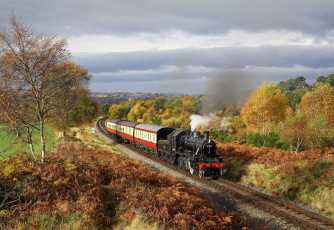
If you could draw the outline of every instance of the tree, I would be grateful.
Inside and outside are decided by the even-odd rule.
[[[316,82],[323,82],[323,84],[326,80],[326,77],[324,76],[319,76],[316,80]]]
[[[334,74],[329,74],[327,77],[323,76],[319,76],[316,80],[316,82],[314,85],[319,82],[321,82],[325,84],[329,84],[330,86],[334,87]]]
[[[108,115],[109,114],[110,104],[103,104],[101,107],[102,111],[104,115]]]
[[[306,82],[306,81],[305,77],[301,76],[299,76],[294,79],[292,78],[285,81],[281,81],[277,86],[282,92],[291,91],[293,91],[297,89],[308,89],[309,87],[309,86]]]
[[[173,110],[181,105],[182,102],[180,97],[178,96],[174,96],[169,98],[168,98],[165,104],[165,107]]]
[[[283,140],[287,142],[290,146],[290,151],[295,153],[299,151],[300,147],[305,143],[307,136],[307,120],[304,114],[297,114],[294,116],[288,117],[282,124],[280,133]]]
[[[307,130],[306,141],[309,148],[314,149],[322,149],[328,147],[334,147],[334,128],[333,126],[329,126],[328,122],[325,117],[321,115],[317,115],[317,116],[310,120],[308,120]]]
[[[165,106],[165,105],[167,101],[168,100],[164,97],[161,96],[157,98],[154,101],[154,107],[157,111],[161,110],[164,111],[166,107]]]
[[[326,118],[326,119],[328,123],[332,128],[334,125],[334,89],[328,84],[317,83],[315,88],[311,91],[306,93],[298,107],[299,111],[302,113],[306,115],[307,119],[311,120],[317,118],[315,117],[320,115]]]
[[[70,55],[66,47],[66,40],[57,38],[56,36],[48,36],[37,33],[30,27],[19,21],[13,14],[10,18],[11,27],[4,29],[0,34],[0,72],[1,82],[6,78],[21,100],[34,111],[39,123],[39,130],[41,139],[42,151],[41,161],[43,162],[45,153],[44,125],[50,111],[54,107],[54,103],[59,95],[57,95],[57,90],[61,85],[62,82],[59,76],[52,74],[55,68],[69,59]]]
[[[190,96],[185,96],[181,99],[182,101],[182,105],[184,110],[189,111],[189,108],[192,103],[194,99],[194,97]]]
[[[302,89],[297,89],[293,91],[286,91],[284,94],[284,95],[287,100],[289,105],[293,110],[294,111],[296,111],[297,105],[301,102],[302,98],[306,93],[306,91]]]
[[[52,125],[57,131],[61,131],[63,135],[65,142],[65,134],[69,129],[75,125],[72,115],[72,111],[74,107],[80,98],[88,94],[86,87],[92,75],[88,74],[88,70],[77,65],[73,62],[67,62],[60,65],[51,73],[58,76],[62,82],[62,87],[57,87],[58,94],[57,92],[58,97],[54,104],[54,108],[50,112],[50,120]]]
[[[250,96],[241,112],[241,115],[244,122],[249,133],[254,132],[258,132],[267,133],[273,130],[273,126],[284,120],[287,114],[289,108],[286,100],[280,90],[272,83],[268,84],[264,83]]]
[[[141,104],[139,100],[139,104],[138,102],[134,107],[132,107],[128,115],[128,120],[136,122],[141,119],[143,118],[143,114],[145,113],[147,109],[143,106]]]
[[[112,105],[111,107],[110,105],[109,114],[111,118],[122,119],[125,114],[124,111],[123,107],[120,105]]]
[[[91,121],[100,113],[100,109],[98,104],[94,101],[93,102],[92,98],[87,95],[86,95],[82,97],[78,100],[72,111],[73,120],[74,120],[78,125],[81,121],[83,125],[83,130],[84,128],[85,120],[87,121]]]
[[[327,84],[328,84],[333,87],[334,87],[334,74],[329,74],[331,75],[328,75],[324,83]]]

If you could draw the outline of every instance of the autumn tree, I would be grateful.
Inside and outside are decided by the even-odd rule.
[[[182,105],[183,109],[188,111],[190,106],[192,103],[194,99],[194,97],[190,96],[184,96],[182,99]]]
[[[307,138],[306,138],[309,148],[322,148],[332,146],[334,146],[334,94],[334,90],[329,84],[317,83],[314,89],[306,94],[305,95],[302,100],[298,107],[298,112],[305,116],[308,123],[307,130]]]
[[[73,108],[72,113],[73,120],[78,124],[82,122],[83,127],[84,129],[85,121],[91,121],[98,116],[101,111],[99,105],[94,101],[92,99],[89,95],[84,95],[86,96],[81,97]]]
[[[182,104],[181,97],[177,96],[173,96],[173,97],[168,98],[165,104],[165,107],[173,110],[180,106]]]
[[[290,145],[290,151],[295,153],[299,151],[301,147],[305,144],[307,136],[307,120],[304,114],[296,114],[295,116],[291,116],[286,119],[281,125],[280,130],[280,135],[283,139],[285,141]]]
[[[279,89],[272,83],[268,84],[264,83],[250,96],[241,112],[242,119],[246,125],[248,133],[254,132],[258,132],[267,133],[273,130],[273,127],[281,121],[283,121],[285,118],[289,109],[288,103]]]
[[[111,105],[109,109],[109,114],[111,118],[122,119],[125,114],[124,111],[123,107],[120,105]]]
[[[52,73],[53,75],[57,75],[62,83],[62,87],[58,87],[56,90],[58,95],[57,100],[54,101],[54,107],[50,113],[50,121],[53,127],[57,130],[62,132],[65,142],[65,132],[75,125],[75,123],[72,116],[74,107],[81,97],[87,95],[89,91],[86,88],[91,76],[88,72],[88,70],[77,65],[73,62],[66,62],[56,67]]]
[[[307,118],[311,120],[320,115],[325,117],[329,125],[329,126],[333,127],[334,125],[334,89],[328,84],[326,84],[318,83],[314,89],[314,90],[306,93],[298,107],[301,113],[305,114]]]
[[[69,59],[70,55],[67,49],[66,39],[60,39],[55,36],[48,36],[36,32],[32,28],[17,20],[15,16],[10,16],[11,27],[3,29],[0,33],[0,63],[1,61],[0,77],[7,76],[10,83],[16,91],[20,94],[22,99],[24,99],[28,106],[34,110],[37,119],[39,123],[39,130],[41,139],[42,151],[41,159],[43,162],[45,151],[45,146],[44,129],[45,121],[53,107],[54,103],[58,96],[57,91],[58,87],[61,87],[62,82],[59,76],[51,74],[54,68],[65,62]]]
[[[147,109],[143,106],[141,102],[139,100],[139,104],[138,102],[134,107],[132,107],[128,115],[128,120],[137,122],[141,122],[143,119],[143,115],[146,111]]]

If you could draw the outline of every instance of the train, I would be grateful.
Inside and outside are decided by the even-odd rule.
[[[122,142],[130,144],[130,145],[147,153],[153,155],[170,164],[176,166],[200,177],[209,177],[215,179],[224,175],[227,171],[227,167],[222,158],[216,152],[216,144],[213,140],[209,139],[209,131],[204,131],[202,135],[199,131],[193,131],[173,128],[164,126],[141,123],[112,118],[106,120],[106,127],[110,135]]]

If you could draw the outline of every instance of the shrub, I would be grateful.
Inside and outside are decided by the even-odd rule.
[[[216,139],[218,139],[216,140],[223,143],[234,142],[238,139],[237,138],[236,136],[223,134],[224,135],[219,134]]]
[[[283,141],[281,139],[278,134],[275,133],[275,132],[271,132],[267,134],[261,134],[257,133],[249,134],[247,137],[247,144],[257,147],[270,147],[278,149],[287,150],[289,149],[289,145]]]

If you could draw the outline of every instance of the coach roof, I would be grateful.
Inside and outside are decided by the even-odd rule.
[[[139,124],[134,128],[138,129],[150,131],[155,132],[157,132],[162,129],[175,129],[173,128],[172,128],[164,126],[155,125],[147,124]]]
[[[121,119],[117,119],[113,118],[112,119],[108,119],[108,122],[117,123],[120,121],[121,121]]]
[[[140,124],[138,122],[126,121],[122,120],[124,121],[121,121],[117,124],[122,125],[128,126],[131,127],[137,126],[135,125]]]

